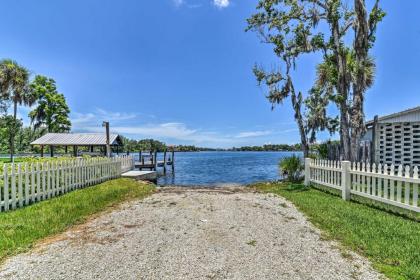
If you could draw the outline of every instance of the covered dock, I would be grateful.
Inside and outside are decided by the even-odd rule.
[[[31,145],[35,145],[40,146],[41,150],[41,157],[45,156],[44,155],[44,147],[49,147],[50,155],[52,158],[54,155],[54,148],[59,147],[64,147],[66,155],[68,152],[68,148],[71,147],[74,156],[78,156],[78,147],[88,147],[88,153],[94,154],[95,148],[100,148],[98,154],[107,155],[107,148],[116,147],[122,146],[122,140],[119,134],[109,134],[109,140],[106,133],[48,133],[43,136],[32,142]]]

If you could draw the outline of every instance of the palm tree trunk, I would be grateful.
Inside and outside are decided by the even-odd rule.
[[[354,46],[357,68],[356,77],[356,81],[353,88],[353,101],[351,121],[352,132],[351,139],[351,147],[352,151],[351,156],[353,161],[358,161],[358,149],[360,140],[365,130],[364,121],[364,105],[363,107],[366,80],[365,69],[366,63],[368,56],[369,42],[368,37],[369,31],[366,8],[364,0],[355,0],[355,8],[357,24],[355,26],[355,37]]]
[[[351,145],[350,132],[348,112],[348,107],[346,102],[342,102],[341,106],[340,107],[340,136],[341,144],[342,160],[350,160],[351,158]]]
[[[10,159],[13,163],[14,160],[15,144],[14,142],[16,133],[17,125],[16,126],[17,118],[17,103],[18,102],[14,101],[14,105],[13,120],[13,126],[10,135]]]
[[[349,89],[349,84],[347,78],[347,66],[346,55],[343,50],[341,42],[340,27],[337,19],[334,19],[331,23],[331,30],[333,34],[334,52],[337,62],[338,79],[337,88],[338,96],[339,94],[341,100],[338,105],[340,112],[340,136],[341,144],[342,160],[349,160],[351,156],[350,126],[349,117],[349,110],[347,102]]]

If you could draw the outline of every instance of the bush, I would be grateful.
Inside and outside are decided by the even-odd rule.
[[[319,158],[322,159],[328,159],[328,148],[329,142],[324,142],[326,143],[322,143],[318,145],[316,149],[318,152]]]
[[[304,169],[304,165],[300,157],[293,155],[289,157],[286,157],[280,160],[279,167],[281,176],[285,178],[287,181],[292,182],[298,182],[302,180],[302,172]]]

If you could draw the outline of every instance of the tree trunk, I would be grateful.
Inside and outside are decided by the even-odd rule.
[[[338,20],[331,21],[331,27],[333,35],[334,49],[334,54],[336,58],[337,64],[338,77],[337,92],[340,98],[338,105],[340,112],[340,133],[341,147],[343,160],[350,160],[350,129],[348,113],[349,114],[348,102],[347,104],[348,98],[349,84],[347,80],[347,64],[346,55],[343,49],[341,40]]]
[[[355,0],[354,2],[356,15],[355,34],[354,49],[357,69],[356,72],[356,80],[353,89],[353,101],[351,119],[352,134],[351,137],[351,159],[355,161],[359,160],[358,155],[358,150],[360,139],[365,131],[364,118],[364,95],[366,87],[366,79],[365,68],[368,57],[369,41],[368,37],[369,35],[369,25],[368,25],[366,8],[364,0]]]
[[[351,144],[350,137],[350,131],[348,113],[348,106],[346,102],[342,102],[339,107],[340,109],[340,136],[341,144],[340,142],[342,156],[342,160],[350,160],[350,155],[351,153],[350,148]]]
[[[298,96],[296,96],[294,88],[290,78],[289,77],[289,82],[291,89],[291,99],[293,108],[295,112],[294,116],[298,126],[299,134],[300,132],[301,143],[301,147],[305,158],[309,157],[309,147],[304,124],[303,117],[301,112],[302,96],[300,92]]]
[[[9,141],[10,145],[10,159],[13,163],[15,146],[14,143],[15,137],[17,125],[16,126],[17,114],[17,102],[14,102],[13,120],[13,124],[12,129],[10,135]]]

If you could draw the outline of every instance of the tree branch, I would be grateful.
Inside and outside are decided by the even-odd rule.
[[[353,19],[349,19],[344,25],[340,32],[341,35],[344,35],[348,30],[354,23],[354,20]]]
[[[320,0],[312,0],[314,1],[310,1],[312,2],[325,10],[327,10],[327,6],[324,2],[323,4]]]
[[[376,27],[379,21],[377,17],[377,11],[379,11],[379,4],[380,0],[376,0],[374,5],[370,13],[368,21],[369,25],[369,29],[368,38],[370,41],[372,37],[373,37],[376,30]]]

